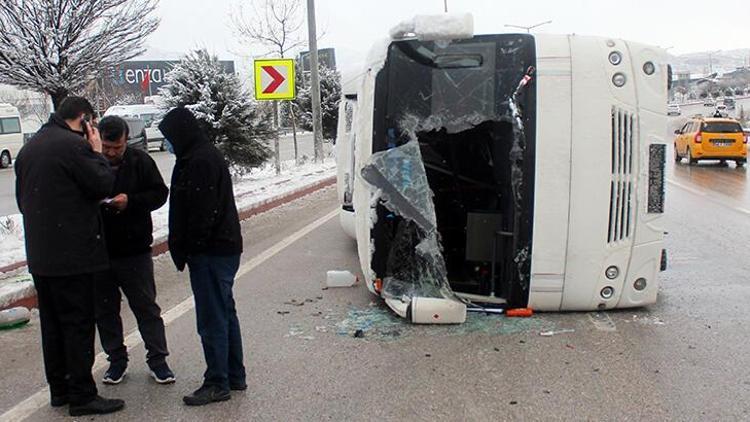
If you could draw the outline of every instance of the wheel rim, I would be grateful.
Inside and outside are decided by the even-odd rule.
[[[3,153],[0,159],[1,164],[2,162],[2,167],[8,167],[10,164],[10,157],[7,153]]]

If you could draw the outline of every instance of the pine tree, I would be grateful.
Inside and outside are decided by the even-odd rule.
[[[210,140],[218,146],[232,166],[240,172],[262,165],[271,155],[267,141],[273,137],[272,118],[267,109],[262,107],[244,91],[237,76],[225,73],[216,57],[202,49],[191,52],[165,76],[166,84],[160,91],[166,105],[171,108],[183,106],[192,111],[202,125]]]
[[[341,97],[341,76],[337,70],[329,68],[321,61],[319,69],[321,92],[321,104],[323,135],[323,139],[335,140],[338,121],[338,108]],[[296,71],[297,76],[295,86],[297,96],[293,103],[299,126],[305,130],[312,131],[313,127],[312,108],[312,97],[310,86],[309,76],[304,74],[299,65]],[[284,112],[286,118],[288,114],[286,106]]]

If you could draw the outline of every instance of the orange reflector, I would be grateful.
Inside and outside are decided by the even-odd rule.
[[[531,317],[533,314],[533,310],[530,308],[517,308],[515,309],[510,309],[506,311],[506,316],[509,317]]]
[[[374,288],[377,293],[379,293],[382,291],[382,287],[383,283],[381,278],[380,280],[379,278],[374,281]]]

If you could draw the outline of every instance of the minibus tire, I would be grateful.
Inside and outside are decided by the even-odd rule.
[[[11,163],[12,163],[10,153],[7,151],[3,151],[0,155],[0,168],[6,168],[10,167]]]
[[[676,144],[674,146],[674,159],[676,163],[680,163],[682,159],[682,158],[679,154]]]
[[[745,166],[744,165],[746,164],[746,159],[741,159],[739,160],[735,160],[736,166],[736,167],[740,168]]]

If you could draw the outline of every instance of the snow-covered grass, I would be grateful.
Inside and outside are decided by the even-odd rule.
[[[234,191],[238,209],[241,210],[265,203],[281,196],[314,184],[335,175],[335,161],[330,158],[321,163],[309,163],[295,166],[293,161],[282,163],[282,172],[277,176],[271,163],[234,179]],[[19,213],[13,215],[0,217],[0,267],[26,260],[22,217]],[[28,274],[24,274],[0,281],[0,307],[5,303],[28,295],[34,289]],[[168,216],[169,208],[167,204],[152,214],[154,229],[154,239],[158,241],[163,240],[168,233]]]

